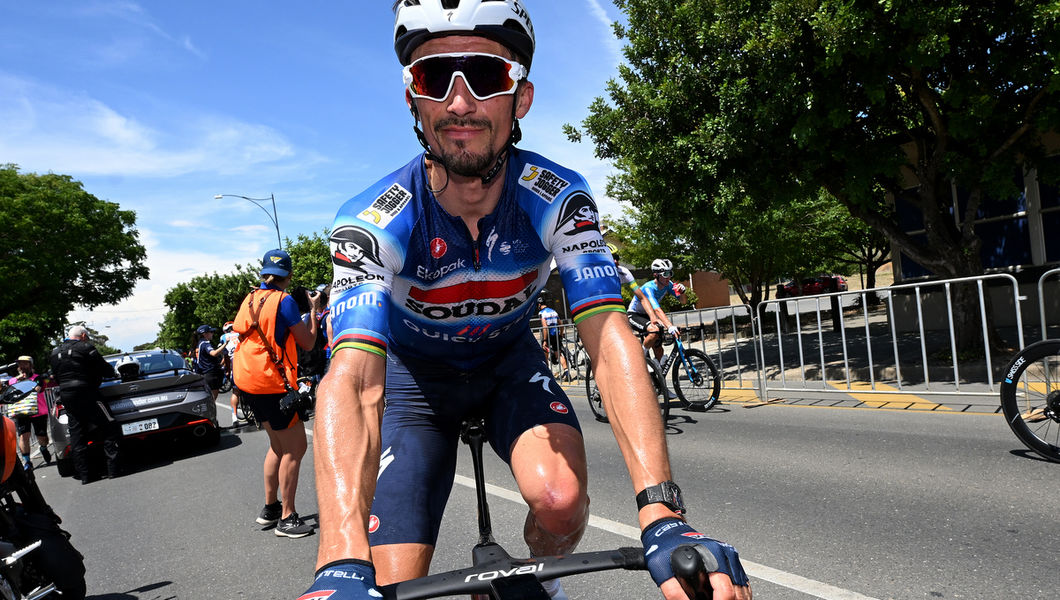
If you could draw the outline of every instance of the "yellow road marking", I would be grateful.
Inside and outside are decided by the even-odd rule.
[[[875,408],[898,408],[920,410],[954,410],[938,403],[925,400],[914,394],[903,393],[891,394],[867,393],[872,391],[881,392],[899,392],[898,388],[877,382],[874,389],[871,384],[864,382],[851,382],[848,390],[846,382],[838,381],[827,381],[829,385],[837,390],[844,391],[853,398],[865,404]]]

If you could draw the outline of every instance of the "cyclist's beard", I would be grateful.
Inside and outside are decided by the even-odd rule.
[[[462,141],[453,142],[453,148],[435,148],[448,170],[460,176],[469,177],[480,176],[493,166],[497,155],[492,143],[493,135],[493,123],[484,119],[471,119],[451,117],[437,122],[434,127],[436,139],[442,139],[442,128],[452,126],[468,126],[484,128],[490,141],[486,152],[476,153],[468,149],[466,143]]]

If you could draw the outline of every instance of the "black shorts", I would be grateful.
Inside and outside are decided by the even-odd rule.
[[[253,412],[255,419],[260,423],[269,423],[273,430],[278,431],[286,429],[296,423],[299,419],[297,414],[288,416],[283,414],[279,407],[280,401],[286,394],[286,392],[263,394],[254,394],[240,391],[240,396],[247,404]]]
[[[548,342],[550,359],[553,364],[559,363],[560,349],[560,338],[557,329],[557,333],[548,333],[547,338]]]
[[[372,546],[401,543],[436,544],[443,511],[454,481],[461,424],[466,415],[484,414],[487,441],[501,459],[510,463],[512,447],[520,435],[538,425],[560,423],[581,431],[573,408],[564,391],[552,376],[536,340],[528,334],[487,363],[468,371],[462,371],[440,364],[426,364],[411,360],[403,361],[392,352],[387,355],[386,400],[381,429],[382,454],[369,527],[370,541]]]
[[[215,391],[220,389],[223,378],[223,373],[220,368],[216,368],[202,375],[210,389]]]
[[[647,327],[652,323],[650,319],[645,313],[630,312],[626,314],[630,324],[634,332],[641,336],[649,334]]]
[[[24,416],[17,416],[13,419],[16,425],[16,430],[18,435],[24,434],[30,431],[31,427],[37,437],[46,437],[48,434],[48,414],[34,416],[36,417]]]

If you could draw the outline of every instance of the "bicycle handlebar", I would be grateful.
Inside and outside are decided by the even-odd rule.
[[[385,600],[418,600],[453,595],[490,594],[491,582],[495,580],[520,575],[532,575],[541,582],[567,576],[614,569],[646,570],[642,548],[624,547],[613,550],[521,559],[511,558],[501,551],[502,557],[474,566],[431,575],[378,588]]]

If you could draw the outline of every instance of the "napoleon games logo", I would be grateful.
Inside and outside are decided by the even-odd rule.
[[[562,206],[559,220],[555,232],[561,232],[568,236],[575,236],[588,231],[594,231],[599,232],[599,214],[591,197],[582,192],[577,192],[568,197]]]
[[[365,263],[369,262],[378,266],[382,264],[379,258],[379,245],[375,237],[363,228],[355,226],[344,226],[336,229],[332,234],[330,241],[331,257],[335,266],[362,272],[366,272]]]

